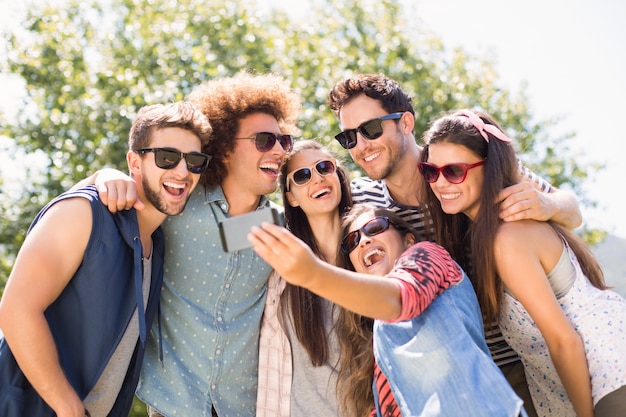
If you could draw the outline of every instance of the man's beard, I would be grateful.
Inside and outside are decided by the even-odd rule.
[[[154,190],[149,184],[145,176],[142,176],[142,184],[143,188],[147,201],[155,207],[160,212],[171,216],[180,214],[183,210],[187,203],[188,198],[178,203],[172,203],[169,207],[164,199],[157,190]]]

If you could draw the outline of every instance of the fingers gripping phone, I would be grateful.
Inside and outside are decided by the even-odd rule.
[[[251,228],[255,225],[259,226],[264,222],[270,222],[282,226],[283,224],[282,214],[275,208],[267,208],[228,218],[219,223],[219,230],[223,248],[227,253],[252,247],[252,244],[247,240],[247,236],[250,232]]]

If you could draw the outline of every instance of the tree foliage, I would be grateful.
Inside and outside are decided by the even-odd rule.
[[[26,101],[17,103],[19,118],[0,126],[0,133],[12,139],[16,147],[27,153],[41,152],[47,159],[38,176],[33,170],[19,198],[0,197],[1,216],[0,220],[1,288],[32,218],[43,204],[95,170],[108,165],[125,170],[126,141],[132,118],[142,105],[183,99],[193,87],[208,79],[235,74],[239,70],[282,73],[303,96],[304,106],[299,124],[303,137],[318,139],[343,155],[354,176],[361,175],[345,152],[331,140],[340,127],[325,103],[327,93],[335,82],[353,72],[383,72],[398,81],[414,98],[417,140],[432,119],[447,110],[460,107],[483,108],[497,118],[516,141],[525,163],[558,187],[568,187],[584,197],[581,186],[586,178],[586,167],[580,166],[566,143],[574,134],[551,139],[549,131],[559,120],[534,120],[523,92],[515,94],[501,87],[492,61],[460,50],[447,50],[437,38],[426,33],[399,0],[321,0],[304,4],[307,14],[297,18],[285,12],[242,0],[72,0],[47,2],[28,0],[26,17],[18,29],[3,33],[7,49],[0,57],[0,68],[23,78],[26,86]],[[0,191],[5,186],[0,176]]]
[[[568,187],[580,193],[587,168],[579,166],[566,144],[573,134],[551,140],[548,133],[555,120],[535,121],[522,92],[515,95],[501,87],[492,61],[460,50],[446,50],[439,39],[425,33],[398,0],[327,0],[311,2],[307,16],[297,19],[283,11],[261,7],[254,2],[206,0],[133,0],[89,1],[31,2],[21,28],[4,34],[7,48],[0,63],[2,68],[25,79],[27,99],[21,105],[18,119],[1,127],[0,132],[13,140],[17,147],[28,153],[40,152],[48,157],[41,175],[29,175],[24,191],[16,200],[3,198],[0,241],[4,252],[2,283],[35,213],[48,200],[98,168],[109,166],[125,169],[126,136],[135,113],[142,105],[182,99],[197,85],[207,79],[233,74],[242,69],[259,72],[278,72],[290,79],[305,101],[300,123],[303,137],[315,138],[344,154],[331,139],[339,124],[325,104],[326,94],[335,82],[353,72],[383,72],[395,79],[414,97],[417,139],[427,127],[429,121],[444,111],[459,107],[480,107],[493,114],[516,140],[525,163],[559,187]],[[359,168],[347,161],[355,176]]]

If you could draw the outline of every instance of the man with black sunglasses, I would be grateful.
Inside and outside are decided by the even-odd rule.
[[[329,93],[327,102],[344,130],[335,136],[339,143],[349,151],[354,161],[369,176],[352,180],[353,203],[364,203],[392,210],[409,222],[419,233],[426,234],[423,214],[418,196],[422,178],[418,166],[421,148],[416,142],[414,134],[415,115],[411,98],[402,90],[398,83],[382,74],[356,74],[335,84]],[[528,180],[506,189],[500,194],[501,208],[501,217],[505,222],[525,219],[546,220],[550,219],[571,229],[580,226],[582,218],[575,195],[565,191],[559,191],[524,167],[520,166],[522,173]],[[505,342],[497,326],[486,324],[485,330],[492,355],[524,402],[529,416],[535,415],[519,357]]]
[[[179,102],[174,104],[146,106],[138,112],[130,132],[127,159],[131,177],[136,181],[138,195],[144,203],[141,211],[132,210],[111,214],[101,202],[95,187],[89,186],[64,193],[45,206],[36,217],[19,252],[0,303],[0,326],[4,333],[0,344],[0,415],[10,417],[94,416],[126,416],[130,410],[139,378],[149,330],[158,310],[163,274],[164,241],[160,225],[168,215],[177,215],[183,210],[203,171],[207,168],[210,157],[200,151],[208,142],[211,129],[208,119],[189,102]]]
[[[204,151],[213,157],[201,180],[201,184],[190,198],[187,210],[182,215],[167,220],[163,226],[167,247],[161,307],[163,324],[150,335],[137,396],[149,405],[149,416],[251,416],[255,414],[257,389],[259,333],[271,267],[255,254],[251,248],[226,253],[222,249],[218,224],[226,218],[268,207],[282,208],[270,202],[266,195],[275,191],[280,168],[287,153],[292,150],[297,117],[301,106],[300,98],[283,78],[275,74],[253,75],[243,72],[234,76],[211,80],[194,89],[188,98],[210,119],[213,139]],[[133,182],[115,172],[107,171],[87,179],[108,192],[103,198],[112,211],[143,205],[135,198]],[[161,350],[157,330],[162,334]]]

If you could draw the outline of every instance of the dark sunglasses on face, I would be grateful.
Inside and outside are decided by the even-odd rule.
[[[376,217],[368,221],[360,228],[347,234],[342,241],[341,248],[344,253],[348,254],[358,247],[359,243],[360,243],[362,234],[371,237],[387,231],[392,223],[388,217],[384,217]]]
[[[288,153],[292,151],[294,143],[293,135],[281,134],[276,134],[268,132],[258,132],[254,136],[245,138],[233,138],[238,140],[249,139],[254,140],[255,144],[257,150],[262,153],[270,151],[274,146],[277,140],[278,140],[281,146],[286,153]]]
[[[356,146],[357,142],[357,132],[361,133],[361,135],[367,139],[372,140],[379,138],[383,134],[382,121],[388,120],[396,120],[401,118],[404,112],[395,112],[397,113],[392,113],[385,116],[367,121],[363,123],[354,129],[348,129],[341,132],[335,136],[336,140],[340,143],[343,148],[350,149]]]
[[[433,164],[425,162],[419,162],[418,166],[421,173],[425,180],[430,183],[434,183],[438,180],[440,172],[447,181],[453,184],[460,184],[466,179],[467,173],[470,169],[486,164],[484,159],[473,164],[458,163],[445,165],[441,167],[439,167]]]
[[[311,169],[314,169],[320,176],[327,176],[336,172],[336,165],[334,161],[330,160],[322,160],[315,163],[314,167],[304,167],[291,172],[287,176],[285,185],[286,191],[290,191],[290,180],[297,186],[303,186],[310,182],[313,174]]]
[[[194,152],[184,153],[172,148],[143,148],[135,151],[138,154],[143,154],[151,152],[155,153],[155,163],[157,167],[167,170],[175,168],[179,164],[180,160],[184,158],[187,166],[187,170],[191,173],[198,174],[204,172],[212,156],[198,152]]]

